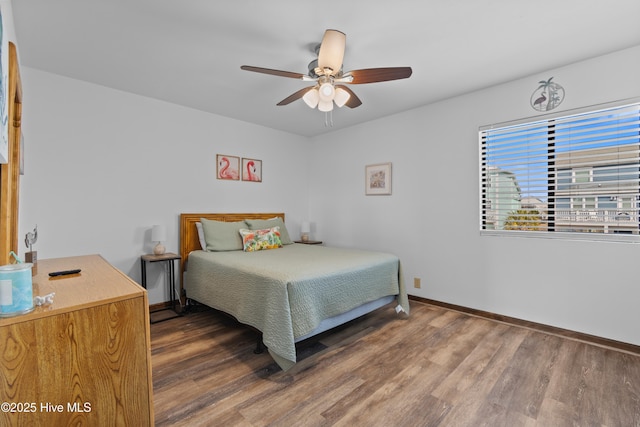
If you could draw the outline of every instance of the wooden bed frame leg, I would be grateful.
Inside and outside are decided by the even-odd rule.
[[[264,346],[262,338],[262,334],[259,334],[257,340],[256,348],[254,350],[254,354],[262,354],[264,351],[266,347]]]

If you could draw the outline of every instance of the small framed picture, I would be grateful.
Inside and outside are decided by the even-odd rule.
[[[391,168],[392,162],[376,164],[365,166],[365,195],[391,195],[392,187],[392,170]]]
[[[236,156],[232,156],[217,154],[217,178],[225,180],[239,180],[239,168],[240,158]]]
[[[260,160],[246,158],[242,158],[242,181],[262,182],[262,161]]]

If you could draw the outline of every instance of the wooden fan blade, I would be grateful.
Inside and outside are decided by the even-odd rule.
[[[249,71],[272,75],[291,78],[302,79],[304,76],[304,74],[278,70],[259,67],[244,65],[239,68],[244,70]]]
[[[334,75],[339,72],[342,66],[346,43],[346,35],[338,30],[326,30],[322,40],[318,54],[318,67],[323,70],[327,69],[331,70],[331,75]]]
[[[314,86],[310,86],[302,89],[294,93],[288,97],[284,99],[277,104],[279,106],[287,105],[294,101],[299,99],[303,97],[308,91],[312,90]]]
[[[362,101],[358,98],[352,90],[346,86],[342,85],[335,85],[336,88],[340,88],[344,90],[350,94],[350,96],[345,105],[350,108],[355,108],[361,105]]]
[[[410,77],[412,73],[411,67],[389,67],[387,68],[378,68],[355,70],[350,71],[344,75],[347,76],[352,76],[353,80],[349,83],[354,84],[361,84],[381,82],[402,79]]]

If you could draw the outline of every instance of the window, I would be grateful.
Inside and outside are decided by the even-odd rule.
[[[600,235],[604,238],[617,240],[632,239],[640,242],[640,100],[564,115],[546,116],[535,120],[481,128],[479,133],[480,145],[480,230],[487,234],[550,235],[554,233],[576,237]]]

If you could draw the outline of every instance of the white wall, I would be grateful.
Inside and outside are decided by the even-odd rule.
[[[299,234],[299,225],[306,217],[308,204],[306,170],[298,161],[308,153],[309,141],[305,138],[83,82],[22,66],[23,93],[23,131],[25,139],[25,173],[21,181],[19,237],[38,224],[39,239],[35,246],[40,259],[98,253],[140,283],[139,255],[151,252],[150,229],[153,224],[166,224],[168,237],[167,250],[178,253],[179,249],[179,212],[286,212],[286,224],[293,236]],[[216,153],[259,159],[263,160],[263,183],[216,180]],[[148,276],[149,297],[151,304],[168,300],[161,267],[151,263]],[[20,254],[27,250],[20,237]]]
[[[400,256],[410,294],[633,343],[640,344],[639,323],[640,281],[637,274],[640,245],[634,244],[479,236],[479,197],[478,126],[533,116],[537,113],[529,106],[529,100],[539,81],[551,77],[565,88],[566,98],[559,109],[571,109],[640,95],[640,51],[638,47],[554,70],[315,138],[311,155],[314,159],[310,184],[310,209],[314,232],[312,236],[332,245],[361,247],[393,252]],[[364,196],[364,165],[389,161],[393,163],[393,194],[389,196]],[[422,289],[413,289],[413,277],[422,278]]]

